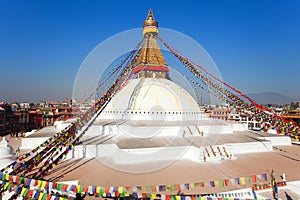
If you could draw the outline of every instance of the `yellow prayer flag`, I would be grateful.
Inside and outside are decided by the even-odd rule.
[[[96,188],[96,193],[100,193],[101,188],[102,187],[98,186]]]
[[[244,177],[240,177],[241,184],[244,185],[246,184],[246,178]]]
[[[166,185],[166,191],[170,191],[171,187],[170,185]]]
[[[41,186],[43,188],[45,188],[47,183],[46,181],[42,181]]]
[[[41,192],[38,198],[38,200],[42,200],[45,193],[43,193]]]
[[[24,194],[26,190],[27,189],[23,187],[21,191],[21,196],[24,196]]]
[[[151,199],[156,199],[156,194],[151,194]]]
[[[5,180],[8,181],[9,181],[10,177],[10,175],[9,174],[5,174],[6,176]]]
[[[5,191],[8,186],[9,184],[7,181],[4,186],[4,189]]]
[[[176,195],[175,198],[176,200],[180,200],[181,199],[179,195]]]
[[[118,191],[119,193],[123,193],[124,189],[123,187],[118,187]]]
[[[41,187],[41,185],[42,181],[40,180],[38,180],[38,183],[37,185],[40,189]]]
[[[220,182],[221,181],[217,180],[215,181],[214,182],[214,183],[216,187],[221,185],[219,184]]]

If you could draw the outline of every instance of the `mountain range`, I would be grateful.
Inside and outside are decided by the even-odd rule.
[[[280,105],[289,104],[292,102],[297,102],[298,100],[288,96],[280,94],[281,93],[271,92],[267,92],[263,93],[259,93],[247,94],[247,96],[248,96],[257,102],[257,103],[262,104],[275,104]]]

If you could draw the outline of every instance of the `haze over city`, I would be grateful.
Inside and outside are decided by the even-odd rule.
[[[159,26],[175,30],[185,34],[194,39],[205,48],[216,64],[224,80],[245,93],[276,92],[298,99],[300,98],[300,92],[297,82],[300,71],[299,65],[300,41],[299,11],[300,1],[192,1],[188,3],[183,3],[171,1],[129,1],[124,2],[112,1],[11,1],[0,1],[0,65],[1,69],[0,92],[0,101],[21,101],[36,102],[50,99],[63,100],[72,96],[72,90],[77,71],[85,58],[100,42],[118,33],[135,28],[140,28],[146,11],[151,7],[155,12],[155,18],[159,20]]]

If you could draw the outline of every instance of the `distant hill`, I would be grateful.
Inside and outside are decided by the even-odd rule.
[[[289,104],[292,102],[296,102],[297,100],[288,96],[283,95],[279,93],[271,92],[266,92],[266,93],[248,94],[247,95],[258,103],[261,104],[275,104],[280,105]]]

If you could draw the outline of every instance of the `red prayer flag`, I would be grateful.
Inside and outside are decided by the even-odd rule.
[[[65,184],[62,186],[62,190],[65,191],[66,191],[68,186],[69,185]]]
[[[224,181],[226,186],[228,186],[229,182],[229,179],[225,179]]]
[[[253,175],[250,177],[252,182],[253,183],[255,184],[256,182],[256,175]]]
[[[131,187],[129,186],[127,186],[125,187],[127,191],[131,190]]]
[[[142,193],[142,198],[145,199],[147,198],[147,194],[146,193]]]
[[[200,182],[200,187],[204,187],[204,182]]]
[[[110,187],[106,187],[105,189],[105,193],[109,193]]]
[[[156,186],[151,186],[152,192],[156,192]]]
[[[20,177],[21,176],[16,176],[16,183],[19,183]]]
[[[33,194],[33,190],[29,190],[26,196],[27,198],[31,198],[32,194]]]
[[[52,195],[50,194],[48,194],[46,198],[46,200],[51,200]]]

